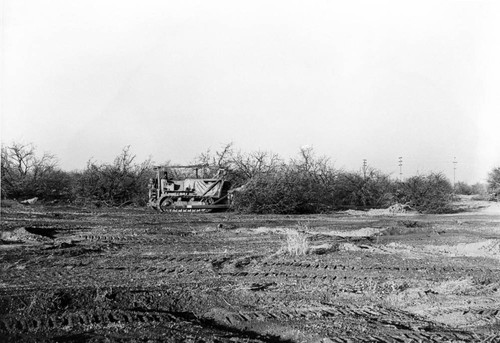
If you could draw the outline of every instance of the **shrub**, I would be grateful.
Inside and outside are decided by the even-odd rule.
[[[271,171],[256,173],[234,197],[234,208],[239,211],[250,213],[267,213],[282,214],[305,213],[317,213],[332,208],[334,201],[333,187],[336,173],[328,164],[327,159],[315,159],[310,150],[301,152],[301,158],[279,166],[274,166]]]
[[[464,182],[457,182],[455,185],[455,193],[457,194],[466,195],[470,195],[474,194],[474,191],[472,186]]]
[[[481,183],[476,183],[471,186],[472,190],[472,194],[479,195],[486,195],[487,193],[487,187],[485,184]]]
[[[242,191],[238,192],[234,200],[234,206],[236,210],[247,213],[274,214],[310,213],[319,212],[324,205],[326,195],[324,190],[316,183],[305,175],[293,170],[286,170],[277,173],[258,175],[250,180],[245,186]]]
[[[350,172],[344,172],[339,174],[335,186],[335,199],[336,205],[341,207],[345,206],[364,207],[382,207],[389,206],[392,201],[392,196],[393,184],[388,175],[382,173],[374,169],[370,169],[365,174]]]
[[[427,213],[443,213],[451,211],[450,203],[453,192],[453,188],[449,180],[442,173],[429,173],[431,174],[414,176],[407,179],[403,182],[399,182],[395,191],[395,198],[398,202],[406,204],[420,212]]]
[[[36,147],[32,144],[13,143],[8,146],[2,145],[1,152],[1,193],[2,198],[18,199],[25,199],[35,197],[46,200],[63,199],[69,199],[72,197],[71,190],[72,179],[70,174],[64,172],[57,167],[57,160],[55,156],[49,153],[37,154]]]
[[[275,165],[266,172],[254,173],[244,187],[235,194],[234,201],[235,209],[243,212],[254,213],[270,213],[281,214],[304,213],[318,213],[328,211],[340,207],[380,207],[390,205],[392,201],[394,185],[389,176],[374,169],[367,169],[363,174],[335,170],[326,158],[316,158],[311,148],[300,150],[299,158],[291,161],[287,164]]]
[[[488,175],[487,183],[487,187],[488,193],[490,193],[493,197],[494,198],[499,199],[500,197],[500,167],[497,167],[492,169],[492,170]]]
[[[119,206],[131,203],[142,206],[147,203],[147,197],[145,190],[149,178],[153,176],[151,170],[151,161],[148,160],[140,164],[134,164],[135,155],[131,155],[129,147],[125,147],[120,155],[116,157],[112,164],[99,164],[89,161],[85,170],[79,174],[76,181],[75,192],[80,200],[84,202],[93,202],[110,206]]]

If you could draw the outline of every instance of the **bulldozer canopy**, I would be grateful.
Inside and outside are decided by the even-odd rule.
[[[192,190],[194,189],[196,194],[200,196],[204,194],[212,197],[218,196],[218,194],[222,185],[222,182],[220,182],[211,189],[209,188],[218,180],[213,180],[191,179],[186,179],[182,181],[173,181],[180,186],[181,190],[187,190],[188,188]],[[207,194],[204,193],[210,189]]]

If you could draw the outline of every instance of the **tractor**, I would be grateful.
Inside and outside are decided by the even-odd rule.
[[[223,211],[228,209],[230,205],[229,190],[232,184],[226,179],[227,173],[225,169],[219,169],[215,176],[211,178],[199,178],[199,171],[204,170],[209,166],[205,165],[188,165],[186,166],[159,166],[153,167],[156,177],[151,179],[148,186],[149,190],[149,206],[162,212],[202,212]],[[194,170],[195,172],[194,177],[178,178],[174,179],[169,176],[175,169]]]

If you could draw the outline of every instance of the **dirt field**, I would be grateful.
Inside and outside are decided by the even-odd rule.
[[[0,253],[0,342],[164,342],[168,341],[207,342],[472,342],[500,342],[500,207],[498,203],[469,202],[469,212],[450,215],[422,215],[376,210],[368,212],[350,211],[328,215],[300,216],[251,216],[228,213],[217,214],[155,213],[145,209],[97,210],[68,207],[28,206],[4,203],[2,207]],[[306,238],[309,246],[287,246],[287,238]],[[307,249],[307,255],[292,255],[289,251]]]

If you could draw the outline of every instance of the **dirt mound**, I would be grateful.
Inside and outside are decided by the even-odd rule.
[[[348,210],[343,213],[356,216],[403,216],[414,215],[419,212],[412,210],[408,206],[399,204],[395,204],[387,208],[377,209],[371,209],[367,211],[357,210]]]
[[[366,227],[358,229],[346,231],[334,230],[330,230],[329,228],[325,228],[325,230],[319,231],[307,229],[303,230],[297,230],[307,235],[312,236],[316,235],[338,237],[370,237],[378,235],[382,233],[387,228],[378,228]],[[274,234],[287,235],[292,229],[281,227],[260,227],[251,229],[245,228],[241,228],[234,231],[249,234],[267,234],[271,233]]]
[[[425,245],[417,247],[395,242],[386,245],[384,251],[391,253],[401,253],[413,256],[414,257],[419,257],[433,255],[437,255],[455,257],[461,256],[476,257],[482,257],[500,259],[500,240],[496,239],[491,239],[472,243],[461,243],[454,245]]]
[[[14,200],[6,199],[2,199],[0,203],[2,209],[9,208],[20,208],[24,207],[23,205],[18,202]]]
[[[368,227],[364,227],[366,228],[361,228],[356,230],[344,231],[336,231],[334,230],[326,232],[321,232],[322,235],[334,236],[343,237],[370,237],[378,235],[384,231],[385,229],[376,228]],[[310,232],[313,233],[315,232]]]
[[[0,240],[9,243],[35,243],[39,242],[40,243],[51,242],[51,239],[42,235],[31,233],[27,231],[25,227],[21,227],[16,229],[12,231],[8,231],[0,233]]]
[[[492,239],[474,243],[462,243],[452,246],[442,245],[444,246],[428,246],[427,250],[437,249],[439,253],[443,254],[447,254],[453,256],[459,256],[482,257],[489,257],[500,258],[500,240]]]
[[[258,227],[256,228],[241,228],[234,230],[234,231],[238,233],[255,234],[266,234],[270,233],[275,234],[285,234],[288,232],[289,228],[281,227]]]
[[[480,209],[479,210],[480,213],[487,214],[496,215],[500,215],[500,203],[498,202],[488,202],[486,206],[485,206]]]

